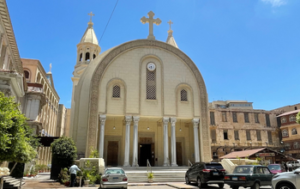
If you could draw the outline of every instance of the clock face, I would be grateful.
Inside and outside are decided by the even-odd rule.
[[[150,71],[154,71],[156,67],[154,63],[148,63],[147,65],[147,69]]]

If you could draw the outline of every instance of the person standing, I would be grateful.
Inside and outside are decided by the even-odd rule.
[[[72,165],[69,169],[69,171],[71,175],[71,180],[70,187],[74,187],[75,183],[76,175],[77,175],[77,171],[81,171],[78,167],[78,166],[74,164],[75,165]]]

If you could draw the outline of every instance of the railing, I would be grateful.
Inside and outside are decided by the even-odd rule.
[[[30,92],[38,92],[43,93],[43,85],[39,83],[27,83],[29,93]]]
[[[148,159],[147,160],[147,173],[148,173],[150,169],[150,173],[152,173],[152,168],[150,163]]]
[[[189,159],[188,161],[188,166],[192,167],[191,166],[193,165]]]

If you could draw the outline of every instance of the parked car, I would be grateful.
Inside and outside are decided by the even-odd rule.
[[[196,163],[191,166],[187,171],[185,175],[185,179],[187,184],[191,182],[196,182],[199,188],[207,186],[207,184],[218,184],[220,188],[224,188],[224,180],[225,170],[221,164],[219,163],[213,162],[209,163],[199,162],[201,163]]]
[[[118,167],[110,167],[112,168],[107,168],[101,178],[101,184],[100,182],[101,188],[127,188],[128,182],[127,177],[123,169]]]
[[[299,168],[291,172],[289,172],[279,173],[274,176],[272,180],[272,185],[273,189],[296,189],[300,187],[300,168]]]
[[[273,174],[282,173],[280,172],[285,172],[285,168],[280,164],[272,164],[268,165],[268,167],[271,173]]]
[[[287,164],[288,168],[291,170],[296,169],[300,167],[300,160],[296,160],[292,161],[288,161]]]
[[[233,189],[237,189],[241,186],[246,187],[251,187],[251,189],[259,189],[261,185],[262,186],[271,186],[271,183],[273,175],[268,168],[269,167],[258,165],[240,165],[242,166],[237,166],[234,170],[232,174],[226,174],[224,177],[224,183],[229,185]]]

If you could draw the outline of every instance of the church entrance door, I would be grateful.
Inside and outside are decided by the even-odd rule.
[[[107,165],[113,166],[117,166],[118,164],[118,141],[108,141],[108,148],[106,148],[110,150],[107,150]]]
[[[177,164],[178,166],[182,166],[183,165],[182,162],[183,162],[182,159],[182,143],[180,142],[176,142],[176,154]]]
[[[154,157],[155,159],[154,151],[155,153],[154,147],[154,143],[152,143],[152,139],[150,138],[140,138],[139,149],[139,156],[138,162],[139,166],[147,166],[147,158],[152,166],[154,166]]]

